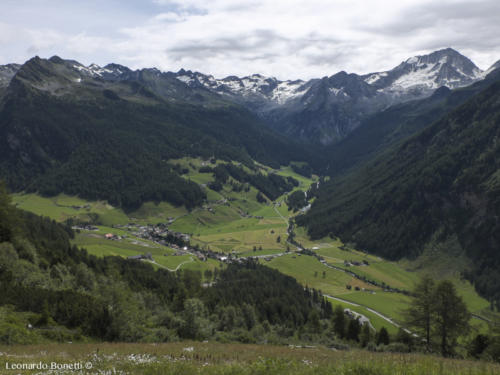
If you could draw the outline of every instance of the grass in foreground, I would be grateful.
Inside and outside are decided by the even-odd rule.
[[[68,371],[64,373],[101,374],[203,374],[252,374],[273,375],[284,374],[288,375],[317,374],[384,375],[448,375],[471,375],[496,374],[500,373],[500,365],[491,363],[449,359],[418,354],[374,353],[356,350],[348,351],[337,351],[323,347],[301,348],[282,346],[209,343],[189,342],[161,344],[60,344],[37,346],[22,346],[0,347],[0,374],[14,374],[19,372],[6,369],[6,363],[41,363],[49,365],[53,362],[59,364],[80,363],[84,368],[82,372]],[[60,374],[65,372],[45,370],[27,370],[22,374]],[[86,371],[85,366],[92,368]]]

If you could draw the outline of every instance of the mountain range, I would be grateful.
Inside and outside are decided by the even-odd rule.
[[[451,48],[447,48],[427,55],[411,57],[391,70],[361,75],[341,71],[331,76],[304,81],[300,80],[281,81],[256,74],[242,78],[231,76],[222,79],[196,72],[181,70],[170,75],[184,82],[193,88],[204,88],[245,106],[259,115],[274,129],[302,140],[330,144],[341,140],[357,127],[366,116],[395,104],[428,97],[437,89],[444,86],[452,89],[466,86],[484,78],[495,66],[485,71],[480,70],[472,61]]]
[[[361,75],[342,71],[330,76],[307,80],[290,80],[284,81],[256,74],[244,77],[229,76],[221,79],[205,74],[182,69],[177,72],[161,72],[154,68],[134,71],[122,65],[112,64],[101,67],[95,64],[85,66],[75,61],[67,60],[64,64],[71,83],[80,83],[91,80],[110,83],[137,81],[163,98],[172,101],[185,101],[206,106],[218,102],[228,102],[244,106],[274,130],[298,140],[326,145],[339,142],[360,125],[366,117],[393,105],[427,97],[440,87],[453,89],[466,86],[483,79],[487,74],[497,68],[500,61],[484,72],[467,58],[450,47],[427,55],[411,57],[391,70]],[[16,64],[0,66],[0,95],[21,66]],[[63,61],[57,57],[53,57],[50,62]]]
[[[290,160],[309,161],[313,164],[315,159],[307,149],[272,131],[248,110],[204,89],[193,89],[176,79],[155,69],[147,69],[133,72],[126,68],[116,65],[100,68],[96,66],[85,67],[77,62],[56,57],[45,59],[34,57],[21,66],[4,67],[2,71],[6,81],[11,80],[1,88],[0,123],[0,164],[1,176],[13,190],[36,191],[48,195],[64,192],[92,199],[105,199],[118,206],[135,207],[147,200],[165,200],[190,207],[200,204],[205,196],[198,185],[183,179],[168,160],[189,156],[236,161],[252,167],[254,160],[270,165],[288,164]]]

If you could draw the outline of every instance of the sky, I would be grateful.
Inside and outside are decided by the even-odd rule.
[[[282,79],[306,79],[331,75],[341,70],[359,74],[389,70],[411,56],[426,54],[439,49],[451,47],[468,57],[481,69],[486,69],[500,59],[500,0],[397,0],[144,0],[1,0],[0,25],[0,64],[21,63],[36,55],[46,58],[57,55],[65,59],[74,59],[86,65],[93,63],[103,66],[112,62],[134,68],[156,67],[163,71],[177,71],[182,68],[214,75],[219,78],[231,75],[242,76],[257,73]]]

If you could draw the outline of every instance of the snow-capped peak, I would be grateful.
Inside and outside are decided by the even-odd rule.
[[[280,81],[273,77],[267,77],[260,74],[254,74],[240,78],[236,76],[228,76],[224,78],[218,79],[210,75],[205,75],[201,73],[188,71],[181,69],[176,74],[177,79],[192,87],[199,85],[223,95],[230,96],[242,96],[240,97],[268,100],[274,103],[283,104],[290,99],[301,95],[304,90],[300,87],[305,83],[302,81]]]
[[[303,81],[298,80],[296,81],[289,81],[279,82],[275,89],[273,91],[271,97],[275,102],[279,104],[283,104],[292,99],[300,97],[306,92],[308,87],[305,86]]]
[[[452,89],[468,85],[484,77],[484,73],[478,68],[467,58],[451,48],[448,48],[425,55],[414,56],[404,61],[397,67],[389,71],[369,74],[364,77],[365,82],[376,87],[380,92],[400,96],[409,95],[418,97],[428,95],[434,90],[442,86],[445,86]]]
[[[291,101],[300,100],[307,104],[309,99],[313,104],[312,98],[319,95],[333,102],[342,102],[352,100],[363,100],[367,102],[375,101],[389,105],[403,101],[417,99],[431,95],[437,88],[444,86],[451,89],[465,86],[483,78],[490,70],[486,72],[481,71],[472,61],[451,48],[447,48],[424,55],[419,55],[408,58],[391,70],[367,74],[362,76],[340,72],[330,77],[305,81],[282,81],[259,74],[254,74],[243,77],[229,76],[222,78],[215,78],[201,73],[182,70],[174,74],[177,79],[192,87],[204,87],[209,90],[225,96],[254,108],[256,103],[266,103],[272,107],[284,105]]]

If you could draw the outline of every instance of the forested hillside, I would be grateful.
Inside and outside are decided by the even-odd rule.
[[[210,338],[248,342],[285,342],[298,339],[307,342],[313,340],[329,340],[329,331],[323,332],[320,327],[328,327],[333,310],[318,291],[303,287],[290,277],[251,261],[232,264],[225,269],[218,269],[205,282],[214,284],[210,287],[203,287],[201,273],[193,271],[170,272],[164,269],[156,269],[149,263],[117,257],[98,258],[70,244],[69,240],[73,233],[70,229],[47,219],[13,208],[4,188],[0,186],[0,308],[5,319],[2,323],[1,343],[34,343],[49,340],[63,341],[90,338],[111,341],[168,341],[180,339],[205,339]],[[29,330],[24,322],[17,322],[9,313],[9,305],[19,313],[28,314],[28,321],[34,328]]]
[[[334,179],[322,189],[309,214],[297,219],[300,224],[307,226],[310,235],[316,238],[329,234],[339,236],[344,240],[354,242],[361,248],[395,259],[403,257],[414,257],[420,254],[425,244],[449,241],[447,246],[458,246],[473,261],[473,266],[467,273],[479,292],[491,299],[500,301],[500,252],[500,224],[499,220],[500,206],[500,153],[498,140],[500,135],[500,83],[498,81],[398,147],[342,178]]]
[[[429,98],[411,101],[391,106],[364,119],[358,127],[343,140],[337,144],[330,146],[326,151],[328,163],[328,175],[335,176],[349,172],[350,169],[359,167],[402,142],[407,138],[417,133],[486,88],[500,78],[500,69],[495,69],[485,79],[465,87],[451,90],[445,86],[440,87]]]
[[[168,164],[169,159],[190,156],[213,157],[229,161],[233,160],[252,166],[252,159],[274,166],[287,163],[291,160],[318,160],[311,152],[266,128],[248,110],[210,96],[204,98],[193,91],[191,97],[185,93],[191,89],[177,80],[158,81],[156,85],[152,85],[146,74],[131,75],[128,80],[112,81],[89,77],[82,78],[74,67],[76,63],[55,58],[48,60],[34,58],[22,66],[9,84],[0,108],[0,162],[1,176],[13,190],[37,191],[45,195],[52,195],[63,192],[91,199],[107,199],[111,204],[133,208],[148,200],[165,201],[190,207],[200,204],[205,195],[197,185],[183,179]],[[195,101],[193,97],[203,101],[204,105]]]

